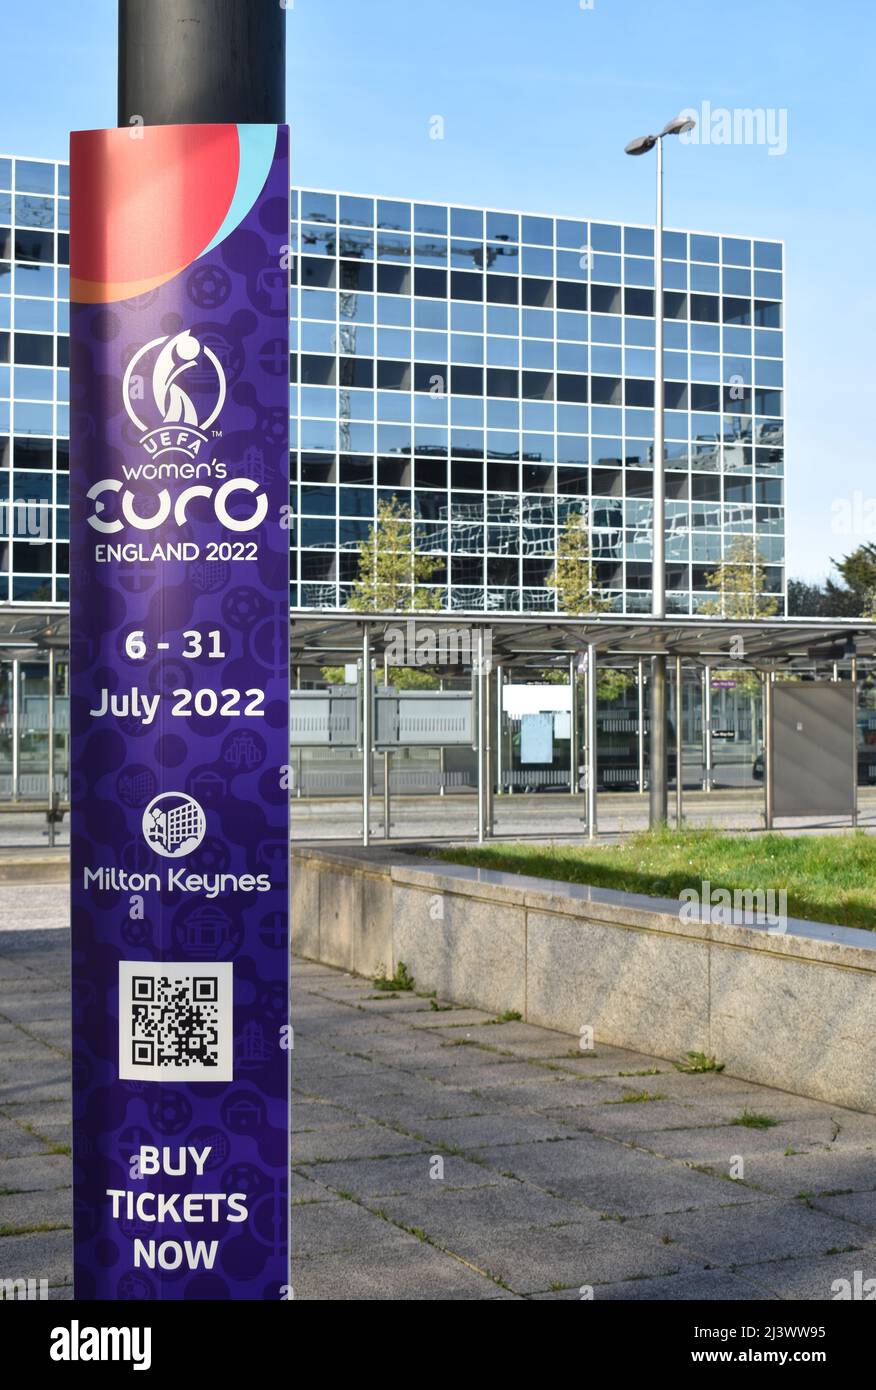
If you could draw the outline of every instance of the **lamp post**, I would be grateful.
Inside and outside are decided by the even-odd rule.
[[[288,1220],[291,1029],[289,1023],[289,812],[287,795],[289,682],[288,385],[258,345],[289,346],[289,163],[284,108],[286,10],[272,0],[119,0],[119,127],[70,134],[70,732],[74,1286],[77,1301],[287,1300],[290,1296]],[[129,559],[144,515],[151,533],[150,559],[128,583]],[[153,1135],[202,1138],[201,1149],[153,1145]],[[150,1215],[166,1198],[172,1223],[150,1226]],[[119,905],[120,883],[136,886],[129,913]],[[130,545],[105,546],[104,536],[127,529]],[[142,461],[157,451],[170,460],[151,472]],[[207,855],[223,874],[194,873]],[[109,518],[107,495],[115,493],[119,514]],[[136,476],[136,492],[118,492]]]
[[[280,2],[241,3],[237,0],[118,0],[118,125],[141,125],[249,123],[282,123],[285,118],[285,12]]]
[[[668,123],[660,133],[637,138],[625,146],[625,154],[638,157],[657,147],[657,178],[655,253],[655,395],[653,469],[652,581],[652,617],[662,620],[666,615],[665,576],[664,351],[663,276],[663,140],[669,135],[680,135],[694,128],[695,120],[689,117],[678,117]],[[649,823],[652,829],[666,823],[668,803],[667,737],[667,681],[665,652],[652,656],[651,669]]]

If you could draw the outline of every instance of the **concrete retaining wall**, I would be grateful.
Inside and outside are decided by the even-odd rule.
[[[298,954],[365,975],[391,974],[402,960],[421,987],[456,1002],[495,1011],[517,1010],[529,1022],[575,1034],[589,1024],[598,1040],[672,1059],[691,1049],[716,1055],[730,1075],[876,1114],[876,933],[792,920],[783,934],[752,926],[680,921],[677,903],[419,859],[378,848],[372,851],[301,849],[293,853],[293,947]]]

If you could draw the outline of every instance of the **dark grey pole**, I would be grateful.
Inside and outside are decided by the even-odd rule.
[[[597,778],[598,774],[597,687],[597,650],[594,642],[587,645],[586,721],[587,733],[586,761],[587,771],[587,816],[588,838],[594,841],[598,832]]]
[[[676,655],[676,749],[676,827],[681,830],[683,823],[683,740],[682,736],[683,716],[683,663],[681,655]]]
[[[667,674],[665,654],[652,656],[651,667],[649,801],[649,823],[652,830],[666,823],[668,803],[668,749],[666,712],[667,708]]]
[[[665,564],[664,326],[663,261],[663,137],[656,140],[657,189],[655,243],[655,411],[653,463],[652,582],[652,617],[661,620],[666,617]],[[665,654],[659,653],[652,658],[651,702],[650,713],[651,745],[649,802],[649,823],[652,830],[667,823],[668,795],[667,730],[667,670]]]
[[[370,799],[372,786],[373,768],[372,754],[373,746],[373,685],[371,649],[371,631],[366,621],[362,630],[361,683],[361,732],[363,764],[362,769],[362,845],[367,848],[370,843]]]
[[[764,770],[765,816],[765,829],[769,831],[773,829],[773,708],[773,698],[772,669],[761,672],[763,681]]]
[[[278,0],[119,0],[118,125],[143,124],[283,123],[285,119],[285,6]]]

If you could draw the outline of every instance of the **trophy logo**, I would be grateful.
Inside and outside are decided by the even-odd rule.
[[[194,459],[209,436],[208,432],[216,421],[225,403],[227,387],[225,374],[219,359],[209,346],[201,342],[187,329],[172,337],[166,336],[154,339],[135,353],[127,367],[122,384],[124,406],[129,418],[141,433],[140,444],[151,457],[156,459],[166,454],[181,453]]]

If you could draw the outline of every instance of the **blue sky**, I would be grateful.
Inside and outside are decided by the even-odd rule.
[[[733,0],[679,0],[667,5],[645,0],[540,0],[295,0],[288,8],[289,101],[295,183],[643,223],[653,217],[653,161],[623,158],[627,139],[661,126],[681,108],[768,108],[787,122],[787,152],[772,156],[766,145],[679,145],[667,149],[667,224],[786,240],[789,575],[816,578],[828,573],[830,561],[876,533],[833,530],[834,505],[858,497],[864,517],[876,510],[876,461],[870,415],[874,396],[873,255],[876,209],[871,101],[876,9],[865,0]],[[35,8],[3,1],[3,44],[0,56],[0,150],[63,157],[69,129],[115,124],[115,0],[44,0]],[[429,139],[431,117],[443,117],[444,139]]]

